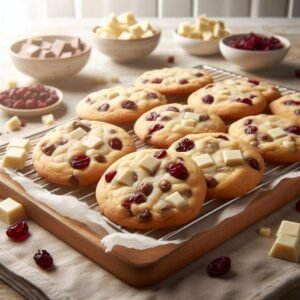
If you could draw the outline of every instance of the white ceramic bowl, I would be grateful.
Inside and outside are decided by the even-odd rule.
[[[213,39],[209,41],[204,41],[200,39],[196,39],[188,38],[178,34],[175,30],[173,34],[173,35],[178,44],[188,53],[192,55],[206,56],[215,54],[219,52],[219,40],[221,39]]]
[[[51,90],[55,90],[56,93],[58,97],[58,100],[53,104],[49,106],[43,108],[29,109],[21,109],[11,108],[0,104],[0,108],[7,113],[7,114],[20,116],[25,117],[30,117],[43,115],[52,112],[57,109],[62,105],[63,99],[63,95],[62,91],[54,87],[45,85],[43,85]]]
[[[110,57],[113,61],[125,62],[132,61],[139,58],[149,55],[157,46],[160,40],[161,32],[159,29],[155,28],[156,34],[151,37],[145,38],[128,40],[124,40],[113,38],[106,38],[96,35],[96,33],[93,34],[93,43],[96,48],[102,53]]]
[[[273,35],[280,40],[284,47],[280,49],[265,51],[260,51],[248,50],[236,49],[227,45],[227,42],[244,34],[234,34],[226,37],[220,40],[219,44],[222,55],[229,61],[239,66],[245,70],[258,70],[267,68],[277,64],[282,61],[287,54],[290,48],[290,41],[282,36]]]
[[[10,47],[10,55],[13,62],[17,69],[23,73],[41,81],[49,81],[61,79],[66,78],[79,72],[86,64],[89,58],[91,51],[91,46],[85,41],[83,41],[85,45],[85,49],[80,53],[67,58],[49,58],[45,59],[33,58],[29,58],[22,56],[18,54],[22,45],[26,39],[22,39],[13,43]],[[41,38],[47,41],[52,42],[56,39],[61,39],[65,41],[71,40],[75,37],[70,36],[58,35],[50,35],[48,36],[38,36],[38,38]]]

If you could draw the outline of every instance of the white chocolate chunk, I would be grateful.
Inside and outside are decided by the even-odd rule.
[[[283,130],[281,128],[277,127],[278,128],[273,128],[267,131],[270,136],[274,139],[280,138],[287,135],[287,133]]]
[[[285,148],[290,149],[288,150],[292,152],[296,150],[296,143],[293,141],[283,141],[282,143]]]
[[[7,86],[10,88],[13,88],[17,86],[17,82],[14,80],[10,80],[7,82]]]
[[[179,192],[175,192],[165,198],[165,202],[166,201],[170,203],[177,208],[183,210],[181,209],[185,209],[188,205],[187,201],[183,198]]]
[[[143,32],[152,31],[152,27],[149,22],[145,21],[137,23],[139,24],[143,31]]]
[[[273,257],[279,258],[294,262],[298,262],[299,261],[300,253],[300,241],[299,237],[284,235],[280,234],[275,241],[270,251],[269,255]]]
[[[4,167],[16,169],[23,169],[24,167],[27,155],[27,153],[25,149],[21,148],[9,148],[5,155],[4,156],[2,162],[2,167]]]
[[[118,17],[118,21],[122,23],[124,23],[128,25],[132,25],[136,23],[136,21],[134,13],[131,11],[124,13],[119,15]]]
[[[192,157],[192,158],[196,163],[199,167],[204,168],[209,167],[214,165],[215,163],[211,156],[208,154],[206,153],[201,155],[195,156]]]
[[[55,123],[55,119],[53,114],[46,114],[48,115],[43,115],[41,118],[42,123],[46,125],[50,125],[54,123]]]
[[[212,39],[213,36],[211,32],[210,31],[206,31],[202,33],[202,37],[204,41],[208,41]]]
[[[1,221],[7,224],[13,224],[26,218],[26,214],[24,208],[21,204],[10,198],[8,198],[0,202],[0,221]]]
[[[10,148],[22,148],[29,152],[31,147],[31,143],[30,140],[22,138],[18,138],[14,137],[9,143],[7,147],[7,151]]]
[[[184,117],[184,119],[192,119],[196,121],[199,121],[199,114],[191,112],[185,112]]]
[[[119,24],[119,22],[116,16],[114,15],[116,14],[111,14],[108,19],[107,24],[106,22],[106,27],[110,29],[113,33],[118,26]]]
[[[132,170],[128,168],[125,168],[125,169],[121,171],[117,178],[117,182],[124,185],[131,186],[134,181],[134,174]]]
[[[154,34],[155,33],[151,30],[148,30],[144,33],[143,33],[141,37],[144,38],[152,37]]]
[[[125,40],[129,40],[133,38],[132,34],[129,32],[125,31],[123,32],[119,35],[118,39]]]
[[[160,160],[150,155],[148,155],[139,162],[139,166],[146,170],[147,171],[151,174],[154,174],[160,166],[161,162]]]
[[[96,137],[98,136],[90,135],[92,136],[88,136],[87,139],[85,139],[82,143],[85,147],[90,148],[96,148],[94,149],[98,148],[104,144],[104,141],[100,138]]]
[[[244,160],[242,154],[240,150],[223,150],[222,155],[223,153],[223,158],[226,165],[231,166],[242,164]]]
[[[18,130],[21,126],[21,122],[19,118],[17,116],[13,116],[13,117],[9,119],[6,123],[6,125],[8,129],[8,130],[13,131]]]
[[[181,120],[181,124],[186,127],[194,127],[196,123],[195,120],[191,119],[184,119],[186,120]]]
[[[291,236],[298,237],[300,238],[300,223],[299,223],[288,221],[283,220],[281,223],[281,224],[276,235],[276,236],[283,235],[287,235]]]
[[[119,96],[119,92],[115,91],[112,91],[106,94],[106,96],[107,99],[112,99],[118,96]]]
[[[260,236],[267,237],[271,237],[272,233],[272,232],[271,228],[267,227],[261,227],[260,229],[259,227],[258,233]]]
[[[136,39],[140,38],[143,34],[144,33],[143,30],[139,24],[135,24],[129,27],[130,34],[131,33],[134,39],[135,37]]]
[[[69,133],[68,136],[73,139],[80,140],[88,133],[80,127],[78,127],[78,128]]]
[[[181,23],[178,25],[177,32],[180,35],[186,36],[190,36],[189,35],[192,30],[192,25],[189,23]]]

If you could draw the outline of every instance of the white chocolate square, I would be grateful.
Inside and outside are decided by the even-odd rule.
[[[55,120],[54,115],[52,114],[46,114],[48,115],[43,115],[41,118],[42,123],[46,125],[49,125],[54,124]]]
[[[284,220],[281,223],[281,224],[276,235],[276,236],[283,235],[288,235],[300,238],[300,223],[293,222]]]
[[[124,168],[117,177],[117,182],[123,185],[130,186],[131,186],[134,181],[134,174],[132,170],[128,168]]]
[[[184,119],[186,120],[181,120],[181,124],[186,127],[194,127],[196,123],[195,120],[191,119]]]
[[[243,164],[244,160],[242,154],[240,150],[223,150],[222,152],[224,161],[227,166],[232,166],[236,165]]]
[[[146,33],[145,31],[141,37],[144,38],[152,37],[154,34],[155,33],[151,30],[147,30]]]
[[[177,208],[183,210],[181,209],[185,209],[188,205],[187,201],[183,198],[179,192],[175,192],[165,198],[165,201],[169,202],[171,204]]]
[[[184,119],[192,119],[196,121],[199,121],[199,114],[191,112],[185,112],[184,117]]]
[[[78,128],[69,133],[68,136],[73,139],[80,140],[86,135],[87,135],[87,132],[80,127],[78,127]]]
[[[267,237],[271,237],[272,233],[272,229],[268,227],[261,227],[260,229],[259,227],[258,233],[260,236]]]
[[[125,31],[123,32],[119,35],[118,39],[125,40],[129,40],[133,38],[132,34],[129,32]]]
[[[278,128],[274,128],[270,129],[267,131],[270,136],[274,139],[280,138],[287,135],[287,133],[283,130],[281,128],[277,127]]]
[[[21,126],[21,122],[19,118],[17,116],[13,116],[13,117],[9,119],[6,123],[6,125],[8,129],[8,130],[13,131],[18,130]]]
[[[132,34],[133,38],[137,38],[136,39],[141,37],[142,36],[144,32],[142,28],[139,24],[133,24],[135,25],[131,25],[129,28],[130,33]]]
[[[25,165],[25,162],[27,157],[27,153],[25,149],[23,148],[9,148],[5,155],[4,156],[2,162],[2,167],[17,169],[23,169]]]
[[[147,171],[151,174],[154,174],[160,166],[161,162],[160,160],[150,155],[149,155],[145,157],[139,162],[139,166],[146,170]]]
[[[85,139],[82,143],[85,147],[90,148],[96,148],[94,149],[98,148],[104,144],[104,141],[100,138],[96,137],[98,136],[90,135],[92,136],[88,136],[87,139]]]
[[[206,153],[201,155],[195,156],[192,157],[192,158],[200,168],[206,168],[214,165],[215,163],[211,156],[208,154]]]
[[[136,21],[134,13],[131,11],[124,13],[119,15],[118,18],[119,22],[124,23],[128,25],[131,25],[136,23]]]
[[[209,31],[204,31],[202,34],[202,38],[204,41],[208,41],[212,39],[213,37],[212,33]]]
[[[18,138],[14,137],[9,143],[7,147],[7,151],[10,148],[22,148],[29,152],[31,147],[31,143],[30,140],[22,138]]]
[[[177,32],[179,35],[188,36],[192,30],[192,25],[189,23],[181,23],[178,25]]]
[[[0,221],[1,221],[7,224],[13,224],[26,218],[26,214],[24,208],[21,204],[10,198],[8,198],[0,202]]]
[[[112,91],[106,94],[106,96],[107,99],[112,99],[118,96],[119,96],[119,92],[115,91]]]
[[[138,23],[144,32],[151,31],[152,33],[152,28],[149,22],[145,21],[140,22]]]
[[[273,257],[279,258],[294,262],[298,262],[300,257],[300,240],[299,238],[294,236],[284,235],[280,234],[277,238],[274,243],[270,251],[269,255]]]

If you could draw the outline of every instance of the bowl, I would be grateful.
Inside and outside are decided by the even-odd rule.
[[[45,87],[55,91],[58,97],[58,99],[54,104],[47,106],[43,108],[29,109],[23,109],[11,108],[4,105],[0,104],[0,108],[8,114],[13,115],[15,115],[23,117],[30,117],[43,115],[52,112],[57,109],[62,105],[63,99],[63,95],[62,91],[54,87],[46,85],[44,85]]]
[[[85,45],[85,49],[81,53],[73,55],[74,56],[63,58],[47,58],[43,59],[39,58],[26,57],[17,53],[20,51],[22,45],[28,38],[14,42],[10,47],[10,56],[14,64],[18,70],[27,75],[41,81],[51,81],[66,78],[79,72],[86,64],[89,58],[91,51],[91,46],[87,42],[83,41]],[[46,41],[51,42],[57,39],[60,39],[65,41],[69,41],[77,37],[72,36],[58,35],[52,35],[50,36],[39,36],[36,38],[41,38]]]
[[[207,41],[206,41],[199,39],[194,39],[186,37],[180,35],[175,31],[173,34],[174,38],[179,45],[188,53],[192,55],[206,56],[215,54],[219,52],[219,40],[221,39],[214,39]]]
[[[222,55],[229,61],[237,65],[242,69],[247,70],[259,70],[267,68],[277,64],[281,62],[287,54],[289,50],[291,45],[289,40],[281,36],[275,35],[273,36],[280,40],[284,47],[280,49],[270,50],[248,50],[238,49],[228,46],[227,43],[230,39],[231,40],[239,37],[245,34],[235,34],[226,37],[220,40],[219,44]]]
[[[113,60],[119,62],[125,62],[132,61],[138,58],[144,57],[150,54],[157,46],[160,40],[161,35],[161,31],[159,29],[155,28],[156,33],[153,36],[145,38],[125,40],[113,38],[108,38],[97,36],[95,32],[93,35],[93,43],[96,48],[102,53],[107,56],[108,56]]]

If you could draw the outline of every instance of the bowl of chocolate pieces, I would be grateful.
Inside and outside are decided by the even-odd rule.
[[[91,45],[77,37],[60,35],[53,35],[49,36],[39,36],[20,40],[13,43],[10,47],[10,55],[14,64],[19,71],[40,81],[46,81],[61,80],[77,73],[85,66],[89,58],[91,51]]]

